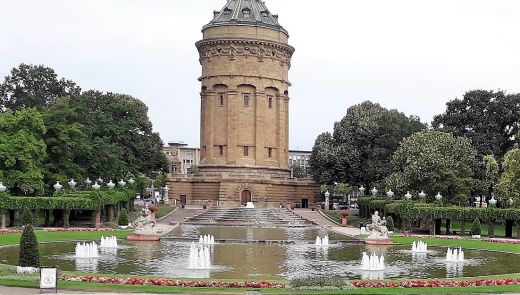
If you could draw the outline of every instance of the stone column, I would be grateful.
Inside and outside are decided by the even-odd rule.
[[[1,229],[6,229],[6,211],[7,210],[3,209],[1,211]]]
[[[163,200],[166,205],[169,201],[169,190],[170,190],[168,186],[166,184],[165,187],[163,189]]]
[[[113,209],[111,205],[109,205],[106,207],[107,211],[107,219],[105,219],[109,222],[112,222],[113,220]]]
[[[101,211],[96,211],[95,214],[95,223],[94,225],[96,229],[99,229],[101,226]]]

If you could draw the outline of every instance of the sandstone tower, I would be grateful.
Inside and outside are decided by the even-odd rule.
[[[188,178],[170,177],[170,183],[173,189],[173,198],[182,200],[189,204],[203,203],[209,200],[224,206],[235,206],[251,201],[261,206],[276,206],[287,201],[300,203],[304,206],[315,201],[316,186],[309,180],[304,181],[291,179],[288,164],[289,126],[289,83],[288,74],[295,49],[288,44],[289,34],[278,22],[278,16],[272,14],[261,0],[228,0],[223,9],[214,13],[212,21],[202,28],[203,39],[196,43],[202,67],[201,84],[201,152],[200,175]]]

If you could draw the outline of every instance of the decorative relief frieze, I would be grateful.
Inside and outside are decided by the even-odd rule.
[[[294,53],[294,48],[275,43],[255,41],[231,40],[211,40],[209,41],[201,41],[196,44],[200,55],[199,61],[202,62],[206,58],[210,63],[213,57],[218,56],[226,56],[231,60],[236,60],[236,56],[241,56],[257,58],[259,62],[263,62],[265,58],[279,61],[282,66],[286,65],[290,67],[292,54]]]

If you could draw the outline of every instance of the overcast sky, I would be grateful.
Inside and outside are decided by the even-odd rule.
[[[341,119],[349,106],[369,99],[389,108],[396,108],[406,113],[420,116],[423,122],[430,122],[433,116],[444,111],[446,102],[472,89],[501,89],[511,93],[520,91],[520,1],[514,0],[355,0],[314,1],[310,0],[265,0],[272,13],[280,15],[280,22],[291,33],[290,42],[296,49],[291,68],[290,148],[295,149],[311,149],[317,134],[332,130],[334,122]],[[23,63],[43,64],[55,69],[60,76],[73,80],[83,88],[130,94],[143,100],[149,107],[149,117],[165,142],[183,141],[193,146],[199,146],[200,84],[197,80],[201,71],[194,43],[202,38],[200,28],[211,20],[213,11],[223,8],[226,0],[0,0],[0,76],[6,76],[11,68]]]

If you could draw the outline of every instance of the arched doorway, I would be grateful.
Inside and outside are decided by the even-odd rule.
[[[245,205],[249,202],[252,202],[252,195],[251,191],[247,190],[243,190],[241,194],[241,205]]]

